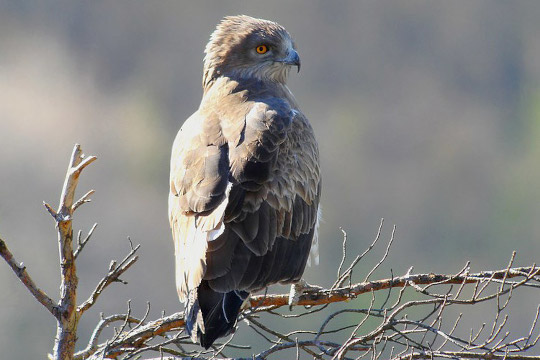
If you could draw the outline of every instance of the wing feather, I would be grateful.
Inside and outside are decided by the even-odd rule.
[[[266,98],[258,102],[242,101],[238,103],[224,101],[219,111],[206,112],[200,109],[182,127],[174,143],[171,162],[171,188],[169,200],[169,215],[175,243],[177,287],[181,300],[204,279],[213,291],[226,292],[234,290],[252,291],[276,282],[296,281],[302,274],[313,238],[320,193],[320,180],[317,148],[311,127],[301,113],[291,109],[289,103],[281,98]],[[227,108],[233,109],[231,114],[227,112]]]

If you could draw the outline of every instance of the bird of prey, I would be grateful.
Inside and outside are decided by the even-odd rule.
[[[198,110],[186,120],[177,135],[172,148],[169,203],[169,218],[175,246],[176,282],[179,299],[185,303],[185,326],[193,341],[207,348],[218,338],[234,332],[237,317],[249,294],[275,283],[293,283],[299,281],[303,273],[318,226],[318,213],[321,185],[318,148],[311,125],[301,111],[286,82],[289,71],[293,66],[300,70],[300,59],[290,35],[282,26],[274,22],[242,15],[226,17],[218,24],[205,49],[203,73],[203,97]]]

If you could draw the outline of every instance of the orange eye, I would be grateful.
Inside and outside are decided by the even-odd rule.
[[[265,45],[260,45],[256,47],[256,52],[259,54],[263,54],[267,52],[268,51],[268,47]]]

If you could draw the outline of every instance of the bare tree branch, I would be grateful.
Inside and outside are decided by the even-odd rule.
[[[80,316],[94,304],[99,296],[105,288],[114,282],[123,282],[118,278],[125,272],[138,260],[138,256],[135,256],[135,254],[140,247],[140,244],[134,247],[130,239],[130,245],[131,249],[130,251],[121,262],[117,265],[115,261],[112,261],[110,265],[108,274],[103,278],[100,281],[88,299],[80,305],[78,306],[77,310]]]
[[[84,359],[98,351],[98,345],[99,337],[104,329],[114,322],[121,321],[126,321],[134,323],[140,323],[140,320],[132,317],[127,317],[122,314],[117,314],[106,317],[103,317],[103,314],[101,314],[102,318],[93,331],[87,346],[84,350],[78,352],[74,355],[74,359]]]
[[[42,290],[37,286],[28,273],[24,264],[16,261],[13,255],[8,248],[5,242],[0,237],[0,254],[12,269],[21,282],[22,282],[36,299],[39,302],[54,316],[57,317],[58,313],[56,305],[52,299]]]
[[[90,202],[91,202],[90,196],[94,194],[95,192],[95,190],[89,190],[89,191],[73,204],[72,209],[73,212],[79,207],[84,204]]]
[[[416,284],[422,284],[443,283],[447,284],[476,283],[482,283],[490,279],[502,279],[506,276],[512,278],[525,276],[529,273],[535,273],[535,277],[540,271],[540,267],[532,266],[528,267],[519,267],[510,269],[506,275],[506,269],[500,270],[479,272],[468,276],[464,275],[428,274],[417,274],[355,284],[351,286],[343,287],[335,289],[324,289],[302,294],[299,298],[298,305],[311,306],[343,301],[347,301],[364,293],[386,289],[407,286],[409,282]],[[288,305],[288,294],[270,294],[266,295],[254,296],[250,298],[251,306],[267,307],[273,309]]]
[[[481,353],[465,352],[467,351],[458,352],[448,351],[444,352],[438,351],[431,352],[414,352],[391,358],[394,360],[421,359],[445,358],[462,359],[498,359],[505,360],[503,359],[514,360],[536,360],[540,359],[540,356],[536,355],[530,355],[502,354]]]
[[[85,159],[79,144],[75,144],[67,171],[57,212],[51,212],[51,207],[45,204],[48,210],[54,217],[58,231],[58,241],[61,273],[60,300],[58,306],[59,315],[57,318],[57,331],[53,353],[54,359],[72,359],[77,338],[76,334],[79,317],[76,309],[78,280],[73,249],[73,239],[72,216],[75,209],[73,202],[79,178],[82,170],[97,159],[94,155],[86,158]],[[93,192],[89,192],[82,198],[87,201],[88,196]]]
[[[300,296],[299,305],[308,305],[313,306],[345,301],[367,292],[374,293],[381,290],[401,287],[403,289],[411,284],[420,285],[430,285],[436,283],[440,285],[492,282],[497,279],[506,279],[507,288],[503,289],[499,287],[496,293],[478,297],[474,294],[469,299],[457,299],[449,293],[442,295],[428,293],[421,288],[411,287],[420,293],[428,294],[431,298],[424,300],[411,301],[401,304],[401,292],[395,303],[385,310],[374,308],[374,295],[368,309],[351,309],[341,310],[333,314],[325,320],[318,332],[301,332],[315,334],[314,340],[298,341],[298,347],[305,349],[312,357],[319,358],[329,355],[345,358],[346,351],[366,351],[372,347],[367,344],[391,329],[395,333],[386,340],[399,343],[397,337],[406,338],[411,334],[420,333],[424,336],[411,349],[421,346],[426,352],[430,348],[421,344],[427,334],[432,333],[445,339],[438,352],[448,341],[469,350],[479,349],[485,351],[493,341],[488,340],[499,334],[505,323],[500,324],[484,343],[475,344],[478,337],[463,339],[453,335],[459,322],[459,317],[448,332],[441,331],[442,312],[449,304],[473,305],[480,302],[484,302],[510,292],[510,288],[522,286],[534,279],[540,271],[540,267],[530,266],[467,274],[462,269],[457,275],[433,274],[407,274],[403,276],[357,284],[337,289],[310,289]],[[144,325],[140,322],[137,329],[132,329],[108,344],[107,357],[116,358],[126,351],[122,349],[137,349],[137,354],[143,353],[142,349],[155,350],[156,346],[146,346],[148,342],[154,338],[165,336],[168,332],[182,330],[184,325],[183,313],[179,312]],[[247,310],[246,319],[254,326],[279,340],[270,348],[254,357],[262,360],[272,353],[297,346],[295,341],[290,336],[274,331],[249,315],[288,305],[288,294],[272,295],[252,296],[250,303],[252,308]],[[325,328],[332,319],[346,312],[352,311],[362,313],[366,316],[355,326],[347,342],[332,346],[320,339],[321,335],[334,332]],[[436,318],[428,325],[422,322],[396,318],[407,308],[425,306],[430,304],[436,305]],[[373,316],[383,319],[383,323],[372,332],[362,336],[354,335],[368,318]],[[530,342],[537,322],[536,316],[528,336],[506,343],[506,347],[519,342]],[[413,325],[416,330],[398,330],[397,326]],[[308,346],[313,346],[320,350],[320,354],[314,353]],[[510,283],[509,279],[521,277],[521,281]],[[84,351],[86,356],[91,355],[93,351]],[[103,344],[93,348],[103,348]],[[185,343],[190,343],[186,336]],[[338,330],[346,330],[349,326]]]
[[[331,288],[336,288],[342,286],[342,285],[346,279],[351,277],[352,271],[359,261],[364,257],[373,249],[380,238],[381,233],[384,222],[384,218],[381,218],[379,227],[376,235],[374,240],[370,246],[361,254],[356,257],[349,267],[345,270],[341,276],[339,276]],[[346,249],[347,236],[346,232],[342,230],[344,235],[343,246],[344,252],[342,262],[343,263],[345,259]],[[340,270],[342,265],[341,264],[339,270]]]
[[[78,244],[77,248],[74,252],[74,258],[76,259],[85,246],[88,242],[93,234],[93,233],[97,226],[97,223],[94,223],[94,224],[88,233],[84,240],[81,240],[82,231],[79,230],[77,238],[77,244]]]

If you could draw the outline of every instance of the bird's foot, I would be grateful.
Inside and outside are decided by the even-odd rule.
[[[323,288],[322,287],[315,285],[308,284],[305,280],[301,279],[297,282],[292,284],[290,290],[288,302],[289,308],[290,310],[295,305],[297,305],[301,295],[305,294],[303,293],[316,292]]]

